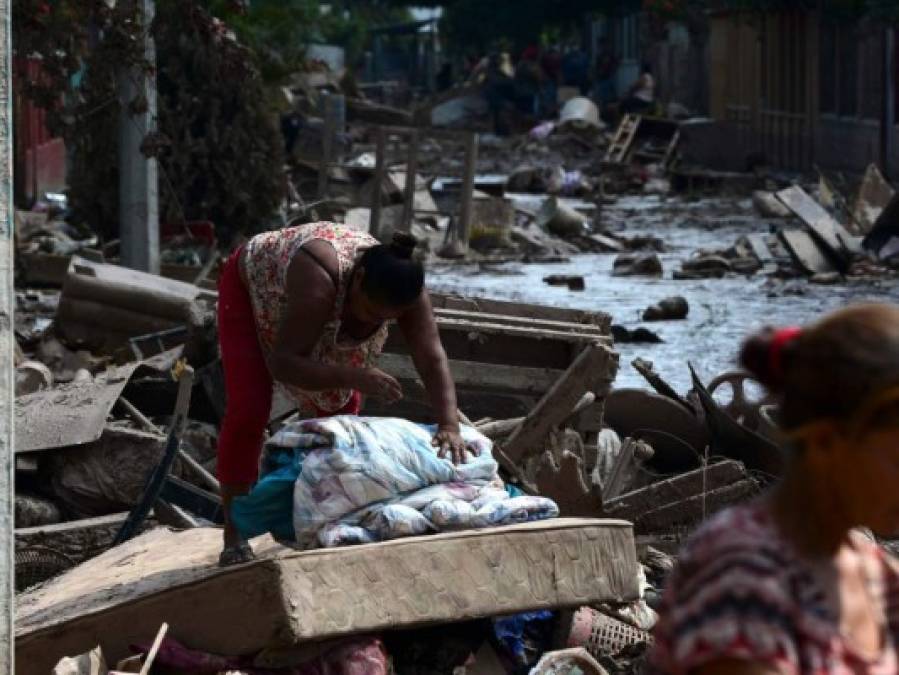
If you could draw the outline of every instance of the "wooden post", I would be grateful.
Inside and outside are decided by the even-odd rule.
[[[414,215],[414,201],[416,190],[416,181],[419,146],[419,130],[414,128],[409,132],[408,139],[408,149],[406,171],[406,178],[402,224],[403,231],[410,232]]]
[[[383,186],[386,173],[386,151],[387,133],[384,128],[378,126],[376,140],[376,162],[370,221],[370,233],[374,238],[379,238],[380,232],[380,219],[382,206],[381,206]]]
[[[332,159],[334,128],[334,120],[329,106],[323,102],[322,109],[324,125],[322,135],[322,150],[319,167],[318,184],[317,196],[319,200],[324,199],[327,192],[328,182],[328,176]]]
[[[2,71],[0,75],[0,287],[0,398],[0,673],[14,673],[14,632],[13,628],[14,584],[14,356],[16,344],[14,333],[13,227],[12,134],[11,79],[11,23],[10,0],[0,0],[0,48],[2,52]]]
[[[895,117],[895,81],[894,62],[895,40],[894,28],[890,23],[884,27],[883,50],[883,106],[881,124],[881,166],[884,177],[888,180],[892,178],[892,158],[894,149]]]
[[[336,134],[345,132],[346,114],[345,97],[341,94],[322,94],[320,101],[320,111],[324,124],[322,142],[322,155],[320,165],[318,191],[318,199],[324,199],[327,193],[330,167],[335,161],[340,159]]]
[[[119,123],[119,202],[121,253],[122,263],[128,267],[155,274],[160,272],[159,247],[158,168],[156,159],[144,155],[141,148],[146,136],[156,129],[156,88],[155,75],[142,69],[126,69],[119,74],[119,101],[121,109]],[[139,9],[142,31],[146,34],[145,57],[150,64],[155,64],[155,51],[149,31],[154,15],[154,0],[131,0]],[[132,114],[131,107],[132,101],[142,101],[143,112]]]
[[[471,232],[472,206],[478,151],[478,137],[476,133],[469,133],[466,138],[466,148],[464,173],[461,191],[461,209],[458,236],[459,241],[467,253]]]

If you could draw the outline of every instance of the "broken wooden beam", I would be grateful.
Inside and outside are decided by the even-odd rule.
[[[17,551],[36,547],[50,549],[62,553],[76,562],[80,562],[96,556],[109,548],[116,534],[127,518],[128,512],[111,515],[65,522],[56,524],[26,528],[16,528],[15,533],[15,543]]]
[[[699,493],[676,502],[670,503],[643,514],[634,520],[635,529],[643,533],[664,531],[678,525],[697,523],[712,515],[721,509],[744,500],[759,491],[759,484],[751,478],[746,478],[733,484]]]
[[[497,450],[498,460],[507,470],[520,477],[520,465],[524,458],[541,450],[545,439],[551,430],[566,420],[582,396],[590,390],[599,399],[605,399],[618,368],[618,355],[607,346],[596,343],[586,347],[547,394],[543,397],[503,446]]]
[[[604,503],[605,516],[635,521],[645,514],[665,505],[680,501],[702,493],[730,485],[745,479],[747,475],[744,467],[741,463],[731,460],[727,460],[702,468],[697,469],[625,494]]]
[[[602,496],[605,503],[621,495],[628,484],[632,480],[639,465],[653,457],[654,451],[650,445],[642,441],[627,437],[622,445],[619,454],[614,463],[608,479],[602,487]]]

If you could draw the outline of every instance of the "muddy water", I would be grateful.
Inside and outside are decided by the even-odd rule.
[[[679,391],[685,392],[691,387],[687,361],[692,362],[705,380],[734,367],[734,361],[741,338],[765,324],[786,325],[808,322],[828,310],[861,300],[899,300],[899,284],[895,281],[855,282],[838,286],[816,286],[804,280],[779,281],[761,275],[697,281],[674,281],[671,273],[698,248],[717,249],[730,247],[743,234],[768,232],[772,223],[757,216],[749,201],[707,200],[692,203],[650,196],[623,199],[602,211],[602,226],[630,235],[653,235],[664,239],[668,250],[660,255],[666,272],[661,279],[612,277],[613,255],[580,255],[563,264],[506,264],[489,267],[475,266],[436,266],[429,271],[429,286],[438,291],[602,311],[612,314],[615,323],[631,328],[644,325],[661,336],[664,344],[618,344],[622,366],[615,386],[647,386],[629,363],[638,356],[654,361],[657,371]],[[642,323],[641,312],[648,306],[672,294],[684,296],[691,306],[688,320],[675,322]],[[550,274],[584,275],[587,289],[580,293],[542,283],[543,277]]]

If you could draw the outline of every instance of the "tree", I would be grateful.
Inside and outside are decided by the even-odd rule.
[[[20,53],[41,58],[43,75],[33,81],[20,72],[26,95],[48,111],[48,122],[54,132],[64,138],[74,157],[69,174],[69,201],[75,218],[110,240],[118,235],[118,127],[122,106],[136,113],[146,109],[146,100],[120,101],[116,80],[122,71],[154,67],[145,62],[142,48],[144,31],[152,30],[157,44],[158,132],[144,139],[142,153],[158,158],[160,207],[162,221],[213,220],[225,242],[237,233],[252,233],[265,227],[278,210],[286,186],[282,172],[283,148],[277,123],[266,103],[265,90],[252,52],[238,42],[224,24],[190,0],[157,0],[157,14],[153,27],[141,25],[140,15],[130,4],[120,2],[111,7],[105,0],[58,0],[51,4],[32,0],[15,0],[13,34]],[[75,75],[82,79],[77,89],[70,85]]]

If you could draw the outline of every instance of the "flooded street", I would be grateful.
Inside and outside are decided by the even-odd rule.
[[[662,238],[668,248],[661,256],[665,271],[663,279],[611,276],[615,254],[584,254],[560,264],[507,264],[487,266],[433,266],[429,271],[429,286],[439,291],[608,312],[615,323],[630,328],[644,325],[665,340],[663,344],[618,344],[622,365],[616,384],[620,387],[647,387],[645,381],[629,364],[637,355],[655,362],[656,370],[681,393],[691,388],[687,361],[691,361],[705,380],[733,367],[740,341],[751,331],[766,324],[785,325],[806,323],[824,312],[858,300],[899,300],[899,283],[892,281],[846,283],[835,286],[819,286],[802,279],[785,281],[758,275],[751,277],[733,276],[722,279],[675,281],[671,275],[684,259],[700,248],[719,249],[731,246],[741,235],[769,232],[772,222],[758,216],[749,200],[714,199],[694,202],[652,196],[625,198],[604,209],[601,220],[605,228],[631,236],[650,235]],[[687,298],[691,309],[686,321],[647,323],[640,320],[643,310],[650,305],[673,294]],[[549,274],[583,275],[587,290],[578,293],[545,284],[542,279]]]

